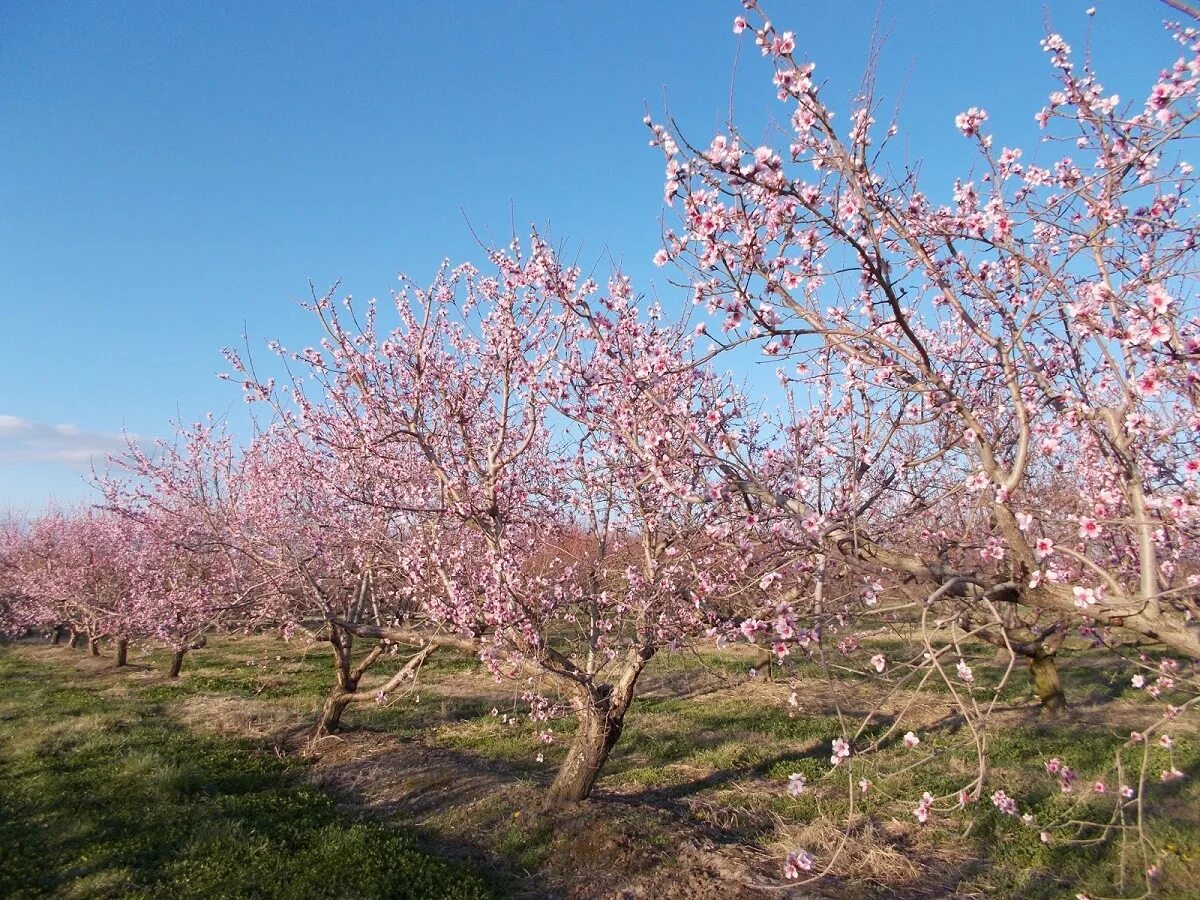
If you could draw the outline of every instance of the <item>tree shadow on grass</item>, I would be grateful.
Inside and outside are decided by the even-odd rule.
[[[81,688],[70,682],[70,672],[39,670],[6,654],[0,656],[0,709],[7,720],[0,738],[0,896],[179,897],[233,896],[286,897],[384,896],[469,898],[488,896],[488,888],[476,874],[429,856],[415,835],[378,822],[349,820],[331,797],[305,781],[297,765],[247,743],[186,732],[157,705],[110,696],[88,704],[97,715],[59,733],[50,726],[76,715]]]

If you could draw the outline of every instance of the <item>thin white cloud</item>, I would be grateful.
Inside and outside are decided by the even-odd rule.
[[[33,461],[57,461],[76,467],[86,467],[93,462],[101,467],[107,454],[120,453],[127,447],[126,438],[122,434],[88,431],[71,424],[54,425],[36,422],[11,415],[0,414],[0,464]]]

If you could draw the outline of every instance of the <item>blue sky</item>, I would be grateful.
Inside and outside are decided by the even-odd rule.
[[[165,434],[172,417],[192,421],[209,411],[243,415],[237,389],[215,378],[225,368],[219,352],[247,330],[258,353],[267,337],[302,346],[316,338],[296,300],[337,280],[358,298],[387,295],[399,270],[424,280],[443,258],[478,259],[472,231],[501,240],[535,222],[593,266],[616,258],[643,291],[677,302],[664,273],[650,265],[660,231],[662,167],[640,118],[668,107],[688,134],[705,143],[727,116],[739,42],[729,27],[741,4],[728,0],[566,2],[224,3],[6,2],[0,7],[0,506],[34,510],[48,499],[83,499],[88,457],[117,448],[122,428],[139,435]],[[780,0],[767,5],[778,26],[793,29],[833,102],[850,97],[860,83],[877,9],[886,39],[879,67],[879,92],[892,104],[904,84],[901,120],[906,150],[932,184],[946,184],[969,165],[969,150],[953,129],[953,115],[971,105],[987,107],[999,143],[1031,145],[1038,140],[1032,117],[1052,87],[1039,45],[1046,17],[1079,49],[1090,38],[1104,85],[1130,99],[1143,96],[1156,72],[1176,57],[1160,23],[1172,13],[1156,0],[1016,2],[897,0],[864,3]],[[747,33],[737,65],[737,117],[760,127],[783,112]]]

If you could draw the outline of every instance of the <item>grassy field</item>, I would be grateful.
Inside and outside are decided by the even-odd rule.
[[[982,815],[941,814],[919,826],[910,809],[920,791],[948,792],[970,775],[969,761],[959,750],[966,731],[937,692],[914,707],[904,690],[885,700],[863,737],[882,737],[898,713],[923,736],[918,757],[933,764],[881,772],[865,797],[827,759],[841,717],[852,722],[880,702],[879,685],[864,677],[835,692],[802,667],[774,684],[750,675],[746,651],[657,657],[592,803],[552,817],[538,812],[540,794],[565,750],[571,720],[554,721],[555,743],[542,745],[512,686],[497,684],[468,659],[432,656],[416,694],[387,705],[358,704],[346,712],[345,731],[308,746],[307,733],[332,675],[322,646],[242,636],[218,639],[188,658],[182,679],[166,681],[161,656],[133,656],[129,672],[64,648],[26,644],[0,650],[0,850],[0,894],[251,896],[483,896],[483,880],[425,856],[431,848],[472,868],[498,893],[540,897],[780,897],[782,856],[801,846],[833,866],[814,894],[843,897],[1024,896],[1106,896],[1137,892],[1142,865],[1134,844],[1117,833],[1090,847],[1045,846],[1037,829],[987,806]],[[1026,672],[1017,670],[990,725],[988,748],[993,786],[1003,784],[1038,822],[1088,812],[1101,816],[1107,798],[1062,794],[1043,769],[1044,759],[1059,755],[1082,775],[1101,771],[1147,710],[1144,694],[1131,689],[1127,673],[1085,653],[1063,660],[1071,714],[1053,722],[1037,717]],[[1152,837],[1161,850],[1159,896],[1200,897],[1200,796],[1193,781],[1200,753],[1195,735],[1179,726],[1174,760],[1190,777],[1154,787]],[[1000,676],[1000,662],[989,647],[971,661],[980,685]],[[811,788],[795,799],[783,788],[794,771],[807,775]],[[1148,756],[1151,766],[1164,765],[1165,750]]]
[[[70,663],[51,665],[43,654],[0,652],[0,897],[285,897],[292,898],[399,897],[484,898],[492,895],[481,878],[422,852],[412,835],[378,822],[360,821],[339,811],[334,799],[302,778],[297,762],[265,750],[259,743],[185,729],[156,691],[78,671]]]

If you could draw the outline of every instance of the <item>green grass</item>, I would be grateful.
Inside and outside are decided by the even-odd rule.
[[[436,783],[488,772],[500,790],[423,815],[423,827],[441,840],[483,849],[516,879],[572,878],[576,867],[598,866],[595,834],[635,853],[695,838],[768,847],[776,855],[783,835],[809,829],[837,837],[851,818],[876,837],[842,858],[853,869],[856,853],[898,853],[919,873],[893,876],[884,868],[841,876],[852,896],[878,896],[877,889],[1041,898],[1114,894],[1124,864],[1126,894],[1138,892],[1142,859],[1114,837],[1094,848],[1048,847],[1039,840],[1040,824],[1069,816],[1076,798],[1085,798],[1078,817],[1105,820],[1113,799],[1090,796],[1091,780],[1106,775],[1131,726],[1154,705],[1129,686],[1128,668],[1090,651],[1063,652],[1060,668],[1073,709],[1060,720],[1036,716],[1027,668],[1017,665],[1001,699],[1013,708],[988,729],[989,779],[978,811],[940,811],[927,826],[917,826],[911,808],[922,791],[951,795],[975,775],[969,729],[954,725],[944,685],[922,698],[874,757],[856,753],[895,721],[884,713],[857,739],[852,774],[829,766],[830,742],[841,733],[837,710],[816,666],[800,657],[775,672],[776,684],[749,677],[752,648],[656,656],[599,785],[601,801],[578,815],[540,817],[536,800],[568,748],[575,724],[570,716],[550,723],[557,740],[544,746],[516,697],[525,685],[498,687],[469,658],[435,654],[421,674],[420,699],[354,705],[344,715],[346,729],[373,732],[368,741],[415,744],[448,767],[428,774]],[[328,646],[228,634],[189,656],[178,682],[134,672],[91,675],[47,647],[0,656],[0,716],[5,717],[0,743],[0,851],[0,894],[87,896],[213,895],[214,885],[229,885],[227,896],[356,896],[436,896],[449,871],[428,860],[415,838],[368,822],[346,822],[327,797],[305,785],[297,766],[245,744],[175,730],[172,711],[207,729],[201,717],[228,708],[227,729],[245,728],[243,718],[283,729],[310,725],[332,681]],[[1162,854],[1159,896],[1200,896],[1200,743],[1183,728],[1174,760],[1189,778],[1166,786],[1157,779],[1167,754],[1155,747],[1150,760],[1148,835]],[[881,678],[870,672],[844,680],[849,689],[839,702],[852,731],[902,670],[898,664]],[[1002,676],[1004,662],[990,645],[965,645],[980,697]],[[1056,755],[1080,773],[1080,792],[1064,796],[1042,765]],[[1031,826],[993,809],[988,797],[1001,786],[1037,821]],[[865,655],[885,644],[894,660],[918,651],[890,638],[872,642]],[[847,787],[865,773],[875,785],[850,808]],[[797,799],[784,788],[793,771],[806,774],[810,789]],[[910,726],[921,733],[921,750],[909,754],[898,743]],[[645,824],[655,809],[672,811],[657,832]],[[454,875],[454,890],[481,891],[479,881]],[[785,699],[794,685],[802,707],[791,717]],[[160,668],[166,658],[152,653],[131,661]],[[386,658],[373,678],[385,678],[397,663]],[[382,876],[376,858],[389,860]]]
[[[208,674],[200,664],[177,684],[138,690],[128,682],[124,697],[90,684],[69,665],[53,668],[0,649],[0,897],[88,897],[484,898],[493,894],[481,878],[459,866],[433,858],[413,835],[378,822],[351,820],[338,810],[333,799],[305,782],[297,765],[249,743],[187,732],[171,719],[163,701],[190,694],[220,692],[247,697],[259,686],[238,670]]]

